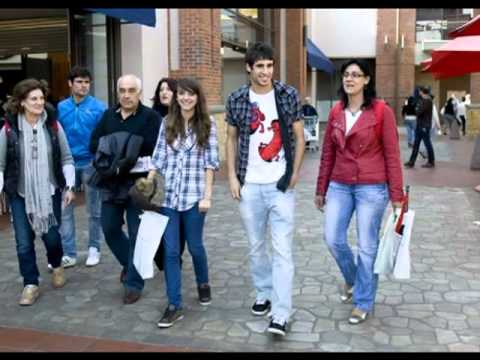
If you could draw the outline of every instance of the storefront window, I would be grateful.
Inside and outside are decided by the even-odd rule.
[[[248,46],[257,41],[262,41],[271,44],[273,39],[272,22],[273,11],[270,9],[251,9],[230,8],[226,9],[222,9],[221,17],[222,39],[222,72],[223,76],[222,89],[224,102],[231,91],[246,83],[247,79],[247,75],[245,69],[244,55]]]
[[[271,20],[272,13],[270,9],[222,9],[221,19],[222,35],[222,42],[235,50],[245,51],[249,45],[257,41],[271,42],[272,37]]]
[[[108,84],[107,40],[107,32],[106,15],[95,13],[86,13],[84,14],[74,14],[74,28],[76,32],[78,41],[75,50],[77,52],[75,58],[75,64],[87,67],[92,74],[91,94],[107,104],[109,103]]]

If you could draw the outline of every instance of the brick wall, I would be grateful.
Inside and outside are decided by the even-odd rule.
[[[179,70],[169,72],[172,77],[193,77],[199,80],[205,92],[208,104],[211,105],[221,104],[221,87],[222,75],[221,73],[222,63],[220,51],[221,45],[221,34],[220,9],[180,9],[179,14],[180,66]]]
[[[376,80],[376,88],[378,96],[385,99],[395,110],[398,124],[401,122],[401,108],[403,101],[412,91],[415,85],[415,33],[416,9],[400,9],[399,14],[399,42],[397,46],[396,41],[396,25],[397,9],[378,9],[377,24],[377,51],[375,76]],[[401,35],[404,34],[404,48],[401,47]],[[385,45],[385,35],[388,35],[388,41]]]

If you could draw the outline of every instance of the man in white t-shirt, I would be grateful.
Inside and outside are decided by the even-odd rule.
[[[227,161],[230,190],[233,198],[239,201],[240,214],[248,236],[250,248],[249,256],[252,279],[256,292],[256,299],[251,311],[254,315],[261,316],[270,312],[272,318],[267,331],[274,334],[285,335],[292,308],[292,289],[294,270],[292,247],[294,224],[295,186],[299,178],[299,174],[305,148],[305,143],[299,95],[297,89],[272,79],[274,66],[273,48],[264,43],[254,43],[245,54],[246,69],[249,74],[250,82],[229,95],[226,106],[227,136]],[[273,251],[272,258],[266,251],[267,224],[270,224]]]

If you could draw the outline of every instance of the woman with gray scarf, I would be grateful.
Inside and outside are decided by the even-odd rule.
[[[74,162],[62,127],[56,120],[54,111],[45,108],[47,86],[45,82],[34,79],[27,79],[18,83],[14,88],[9,104],[4,126],[0,132],[0,192],[4,187],[11,207],[20,272],[25,285],[18,305],[33,305],[39,296],[39,272],[37,267],[34,240],[37,235],[45,244],[48,262],[53,266],[52,283],[54,288],[62,288],[66,281],[61,261],[63,253],[59,228],[61,220],[62,190],[66,189],[63,203],[68,204],[74,200],[73,188],[75,180]]]

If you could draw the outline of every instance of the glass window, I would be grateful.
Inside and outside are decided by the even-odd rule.
[[[467,22],[473,17],[473,9],[464,9],[460,8],[456,9],[449,8],[441,9],[425,9],[421,8],[416,10],[416,41],[419,42],[423,40],[449,40],[448,33]]]
[[[224,102],[229,94],[236,89],[247,82],[248,79],[245,68],[244,55],[248,46],[257,41],[262,41],[271,44],[273,39],[272,22],[273,11],[270,9],[247,9],[230,8],[226,9],[222,9],[221,16],[222,42],[222,73],[223,77],[222,86],[222,95]]]
[[[109,104],[108,89],[108,78],[107,45],[107,34],[106,15],[95,13],[87,13],[83,14],[74,14],[74,27],[79,35],[76,49],[77,53],[76,60],[76,65],[86,66],[92,74],[91,94],[101,100],[106,104]]]

